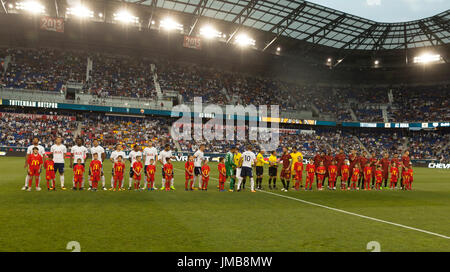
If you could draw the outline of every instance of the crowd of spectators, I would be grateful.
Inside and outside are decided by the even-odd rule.
[[[377,109],[377,105],[389,103],[388,92],[391,88],[350,86],[344,87],[319,87],[315,85],[301,85],[291,82],[287,82],[268,76],[270,70],[263,74],[249,74],[233,71],[226,71],[217,67],[198,64],[177,62],[164,59],[148,59],[143,57],[112,55],[102,53],[49,49],[12,49],[0,49],[0,58],[11,57],[5,73],[0,74],[0,87],[31,89],[60,92],[65,83],[70,81],[82,83],[85,91],[100,99],[112,96],[152,99],[156,97],[156,88],[154,82],[155,71],[162,91],[175,91],[182,95],[184,101],[192,102],[194,97],[201,96],[206,103],[225,104],[238,103],[244,105],[280,105],[281,110],[311,110],[318,119],[323,115],[330,115],[338,121],[353,121],[348,110],[349,104],[355,105],[355,113],[359,121],[368,122],[383,122],[381,111]],[[390,121],[398,122],[427,121],[450,121],[449,97],[450,85],[429,87],[415,87],[393,88],[393,104],[387,109]],[[92,68],[86,81],[86,72],[89,57],[92,61]],[[152,63],[156,68],[152,70]]]
[[[17,147],[28,147],[31,143],[33,137],[39,137],[45,148],[50,148],[54,141],[56,136],[61,136],[67,145],[73,145],[74,132],[78,126],[74,116],[46,115],[30,114],[14,113],[0,112],[0,146]]]

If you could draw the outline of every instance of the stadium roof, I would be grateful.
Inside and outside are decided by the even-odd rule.
[[[124,0],[127,2],[149,6],[153,8],[171,10],[191,15],[194,19],[193,26],[202,17],[215,19],[235,24],[235,29],[230,39],[243,27],[248,27],[271,33],[273,38],[265,42],[264,50],[271,45],[280,37],[287,37],[312,43],[339,49],[366,50],[401,49],[435,46],[450,44],[450,10],[441,13],[431,17],[408,22],[396,23],[381,23],[366,19],[302,0],[190,0]]]

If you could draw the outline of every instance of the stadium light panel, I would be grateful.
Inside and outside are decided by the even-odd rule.
[[[329,63],[333,62],[332,61],[332,58],[328,58],[327,61]]]
[[[13,4],[9,3],[8,6],[11,10],[14,6]]]
[[[22,10],[35,14],[41,14],[45,12],[45,7],[41,4],[39,2],[33,1],[27,1],[25,2],[20,2],[16,3],[16,7],[18,10]]]
[[[423,55],[417,56],[413,58],[413,63],[417,63],[418,64],[422,63],[425,64],[434,62],[438,62],[441,61],[441,57],[439,54],[435,54],[425,53]]]
[[[200,29],[200,35],[208,39],[217,38],[221,37],[222,35],[222,33],[221,32],[216,30],[216,29],[209,25],[205,26]]]
[[[133,15],[129,12],[126,10],[122,10],[118,12],[113,14],[113,17],[115,21],[118,21],[124,23],[136,23],[136,25],[139,21],[139,18]]]
[[[380,61],[379,63],[379,60],[375,60],[374,63],[375,65],[379,65]]]
[[[82,18],[93,18],[94,16],[94,12],[86,7],[84,6],[75,6],[77,7],[73,7],[67,8],[67,14]]]
[[[103,18],[103,13],[99,13],[98,16],[101,18]]]
[[[178,30],[182,30],[184,26],[175,21],[171,18],[165,18],[165,19],[160,21],[160,27],[161,27],[166,30],[169,31],[177,29]]]
[[[235,41],[236,44],[243,47],[248,46],[255,46],[255,40],[251,38],[246,34],[240,34],[236,36]]]

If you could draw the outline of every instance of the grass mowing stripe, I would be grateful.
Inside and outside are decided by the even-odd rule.
[[[413,230],[431,235],[437,236],[446,239],[450,239],[450,237],[440,234],[420,229],[388,221],[371,217],[354,213],[339,209],[319,204],[304,200],[297,198],[287,196],[271,192],[260,190],[256,190],[263,193],[264,193],[273,195],[288,199],[293,200],[307,204],[320,207],[338,212],[347,214],[367,219],[375,221],[392,225],[408,229]]]

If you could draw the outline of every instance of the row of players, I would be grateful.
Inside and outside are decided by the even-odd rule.
[[[336,189],[336,180],[340,177],[341,189],[357,189],[362,188],[369,190],[373,188],[381,190],[383,179],[386,187],[389,174],[391,175],[389,188],[396,188],[400,173],[399,168],[401,168],[401,188],[411,189],[411,185],[413,173],[407,152],[403,155],[401,163],[396,156],[390,161],[387,153],[382,160],[377,160],[374,155],[368,159],[366,151],[363,157],[358,157],[354,151],[347,159],[342,149],[339,154],[333,158],[324,154],[318,154],[306,167],[307,176],[305,190],[311,190],[313,181],[315,176],[317,189],[322,190],[325,179],[328,179],[328,189]],[[218,166],[219,174],[219,189],[223,192],[225,182],[230,178],[230,191],[234,191],[236,179],[238,181],[237,190],[245,186],[246,178],[250,178],[252,193],[254,190],[253,165],[256,169],[256,183],[257,189],[262,189],[262,184],[264,164],[269,164],[269,189],[276,189],[277,171],[277,164],[282,163],[280,177],[284,191],[288,191],[291,178],[295,183],[294,187],[297,191],[302,187],[303,155],[294,147],[291,153],[284,147],[282,156],[279,160],[274,151],[266,162],[263,156],[265,151],[260,150],[257,156],[252,152],[251,145],[242,155],[235,147],[231,148],[225,159],[221,158]],[[150,144],[142,153],[137,144],[129,155],[130,167],[129,190],[133,182],[134,189],[140,189],[140,184],[142,173],[146,176],[144,189],[155,190],[154,181],[156,157],[162,166],[162,183],[161,190],[174,190],[173,181],[173,166],[169,160],[173,158],[169,144],[158,154],[157,150]],[[55,176],[57,170],[60,174],[61,187],[64,191],[64,157],[60,155],[66,153],[65,146],[61,144],[61,139],[57,139],[55,145],[51,147],[51,153],[48,160],[43,162],[44,149],[38,145],[39,141],[36,137],[32,145],[28,148],[27,157],[28,174],[23,189],[31,190],[32,177],[35,177],[37,187],[39,191],[39,177],[42,166],[46,168],[46,177],[49,190],[55,190]],[[207,189],[209,178],[210,169],[204,155],[205,146],[201,145],[199,149],[188,161],[185,166],[185,190],[193,190],[194,179],[198,179],[199,189]],[[106,190],[102,164],[106,157],[104,150],[95,140],[91,149],[92,160],[89,166],[89,177],[90,189],[98,190],[98,181],[102,180],[103,190]],[[88,152],[81,139],[77,139],[76,144],[71,150],[72,154],[70,164],[74,171],[74,189],[84,189],[84,161],[87,156]],[[109,157],[113,164],[111,183],[111,189],[123,190],[123,175],[125,167],[123,160],[125,155],[120,144],[115,149]],[[144,153],[145,159],[145,167],[141,161]],[[78,163],[73,165],[74,160]]]

